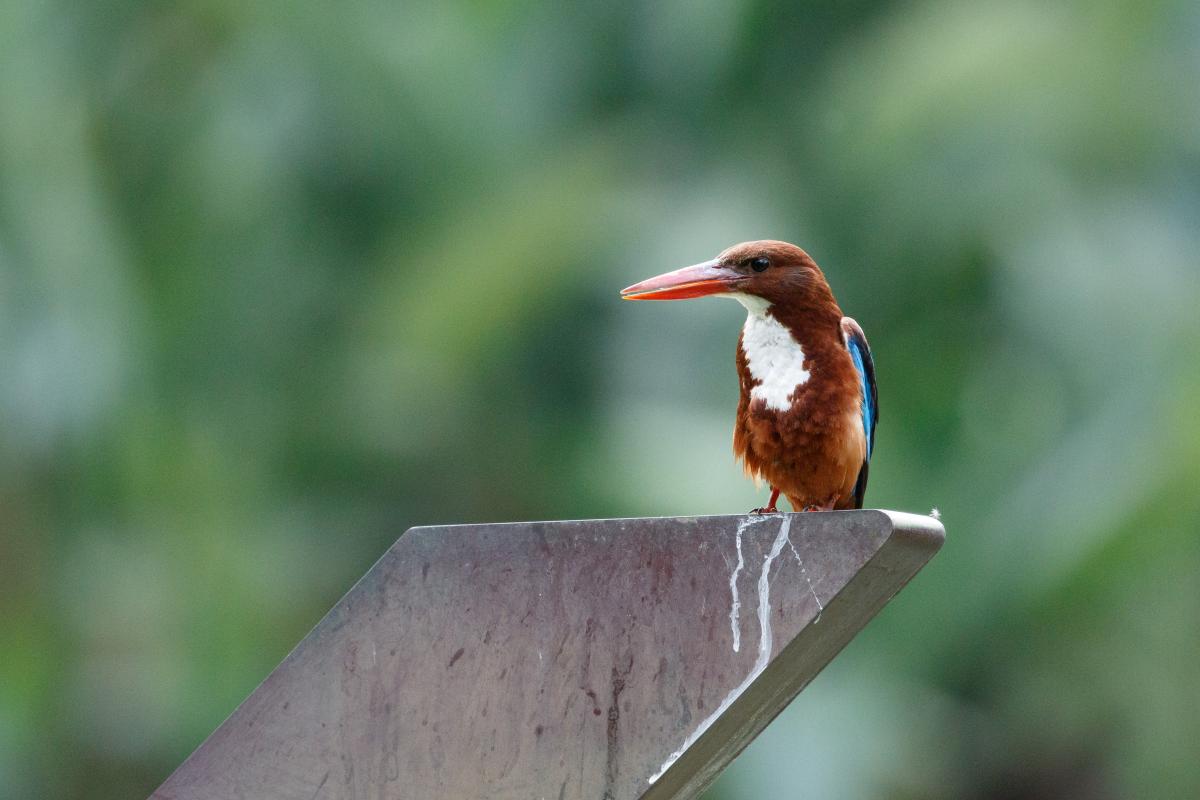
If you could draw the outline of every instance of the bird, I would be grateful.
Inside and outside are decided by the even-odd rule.
[[[738,340],[736,363],[740,391],[733,436],[734,453],[752,479],[765,481],[771,488],[770,502],[751,513],[778,513],[777,500],[782,493],[797,512],[862,509],[880,411],[873,358],[864,331],[854,319],[844,315],[822,270],[805,250],[784,241],[760,240],[733,245],[710,260],[652,277],[621,290],[624,300],[680,300],[711,296],[734,298],[746,308],[747,316]]]

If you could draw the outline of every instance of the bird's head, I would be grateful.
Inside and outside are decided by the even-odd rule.
[[[678,300],[709,296],[730,296],[747,303],[747,298],[759,298],[771,305],[808,305],[818,303],[833,303],[832,294],[822,272],[810,256],[799,247],[782,241],[764,240],[741,243],[727,249],[711,260],[653,277],[628,287],[621,291],[622,298],[628,300]]]

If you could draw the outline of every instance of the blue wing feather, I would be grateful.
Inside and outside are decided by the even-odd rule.
[[[873,448],[873,434],[875,415],[873,399],[868,385],[864,360],[864,355],[857,343],[852,342],[850,348],[853,359],[860,376],[860,388],[862,392],[862,411],[864,432],[868,441],[867,459],[870,459]]]
[[[862,420],[866,443],[866,457],[862,466],[855,490],[856,507],[861,508],[865,492],[870,460],[873,453],[875,432],[879,416],[878,396],[872,355],[866,338],[860,326],[851,317],[844,317],[841,322],[841,326],[845,343],[860,378]]]

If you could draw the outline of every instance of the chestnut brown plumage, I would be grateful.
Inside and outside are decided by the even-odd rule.
[[[787,242],[769,241],[748,242],[731,247],[710,261],[657,276],[622,290],[624,299],[684,299],[714,295],[732,296],[748,308],[747,322],[739,339],[736,362],[741,390],[734,430],[734,451],[752,477],[767,481],[772,489],[771,501],[761,511],[775,511],[775,501],[781,492],[798,511],[862,508],[878,410],[873,362],[865,336],[855,321],[843,314],[822,271],[804,250]]]

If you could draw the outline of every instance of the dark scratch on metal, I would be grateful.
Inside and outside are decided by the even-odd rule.
[[[309,800],[315,800],[320,794],[328,779],[331,771],[327,770],[324,775],[312,796]]]

